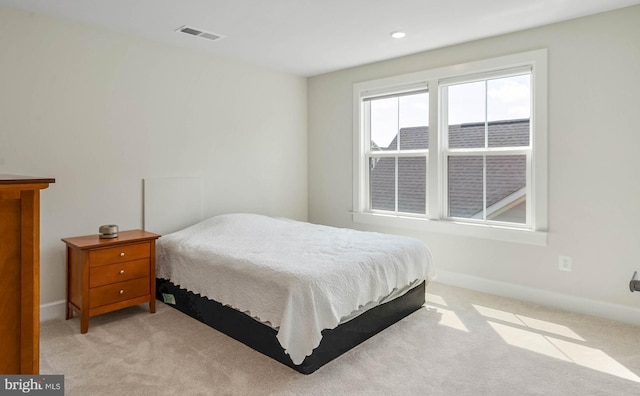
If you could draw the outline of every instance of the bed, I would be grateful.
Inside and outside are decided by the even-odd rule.
[[[175,232],[165,234],[157,242],[157,298],[175,308],[303,374],[308,374],[423,306],[426,285],[435,275],[429,250],[423,242],[412,238],[323,226],[281,218],[239,213],[215,216]]]

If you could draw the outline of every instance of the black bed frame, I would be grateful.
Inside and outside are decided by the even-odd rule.
[[[425,301],[425,281],[400,297],[371,309],[351,320],[342,324],[335,328],[323,330],[321,343],[301,364],[295,365],[284,351],[276,337],[276,330],[234,309],[207,298],[178,287],[168,280],[156,279],[157,300],[163,301],[163,294],[172,294],[176,304],[171,306],[239,341],[255,350],[264,354],[304,374],[312,373],[325,364],[422,307]]]

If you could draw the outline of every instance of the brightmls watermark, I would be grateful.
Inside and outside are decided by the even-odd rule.
[[[64,375],[0,375],[0,396],[11,395],[23,395],[27,394],[41,396],[64,396]]]

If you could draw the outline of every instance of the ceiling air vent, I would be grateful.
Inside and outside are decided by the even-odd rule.
[[[223,38],[224,36],[219,35],[215,34],[191,27],[185,25],[175,30],[178,32],[180,32],[191,35],[214,41]]]

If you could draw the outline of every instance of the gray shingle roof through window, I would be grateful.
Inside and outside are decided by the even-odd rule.
[[[450,216],[469,218],[477,215],[483,211],[482,193],[483,189],[482,156],[450,157],[449,166],[449,198]],[[510,155],[508,156],[488,156],[486,162],[486,203],[489,207],[522,190],[526,185],[526,160],[524,155]],[[417,213],[425,213],[426,183],[426,165],[424,157],[403,157],[398,160],[399,179],[398,184],[398,210],[402,212]],[[372,208],[382,210],[395,210],[395,182],[396,158],[381,158],[372,160],[370,175]],[[512,120],[489,122],[487,126],[489,147],[525,147],[529,145],[530,127],[529,119]],[[449,126],[449,147],[454,148],[471,148],[484,147],[485,123],[469,123]],[[429,127],[412,127],[400,129],[400,150],[428,149]],[[398,135],[386,149],[396,150],[398,143]]]

